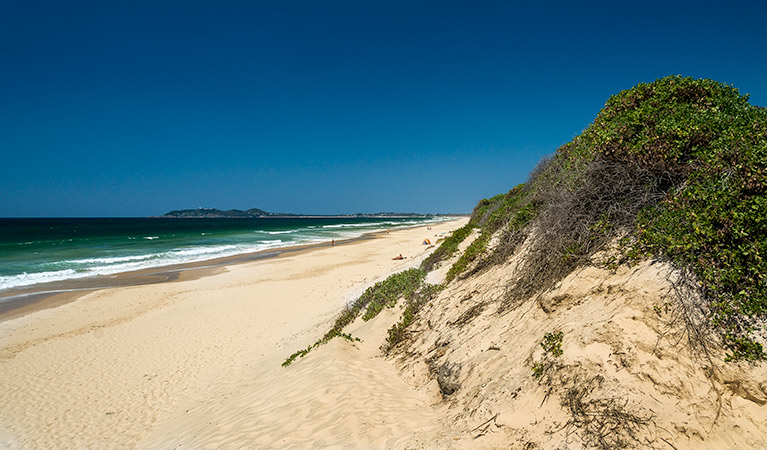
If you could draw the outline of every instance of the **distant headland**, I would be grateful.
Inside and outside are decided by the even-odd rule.
[[[274,213],[255,208],[244,210],[234,209],[226,210],[222,210],[214,208],[199,208],[195,209],[189,209],[173,210],[157,217],[166,218],[309,218],[332,217],[393,218],[423,218],[445,216],[454,216],[458,214],[429,214],[389,212],[369,213],[344,214],[334,215],[315,215],[288,213]]]

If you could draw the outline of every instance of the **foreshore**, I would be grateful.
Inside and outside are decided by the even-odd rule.
[[[74,300],[93,291],[119,287],[125,287],[195,279],[222,272],[227,266],[278,257],[286,254],[309,251],[317,248],[352,244],[361,240],[372,239],[386,233],[382,232],[367,233],[359,237],[334,241],[289,246],[194,262],[164,266],[114,274],[47,283],[14,289],[0,293],[0,322],[22,316],[28,313],[58,306]]]
[[[433,423],[426,411],[429,400],[402,381],[388,362],[379,359],[336,358],[331,366],[322,355],[328,352],[372,352],[368,345],[360,349],[344,341],[335,342],[286,369],[279,365],[288,355],[318,339],[341,308],[369,286],[392,273],[417,265],[433,248],[421,243],[464,225],[467,218],[387,233],[334,246],[324,245],[281,252],[278,256],[246,262],[237,261],[178,272],[178,278],[168,282],[115,287],[75,294],[53,305],[54,295],[21,314],[0,322],[0,448],[184,448],[311,447],[328,445],[386,447]],[[363,337],[372,342],[383,327],[378,326]],[[395,320],[393,311],[377,320]],[[393,260],[399,253],[406,259]]]

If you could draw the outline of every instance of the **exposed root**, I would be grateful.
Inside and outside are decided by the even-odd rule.
[[[671,287],[669,295],[670,302],[662,306],[656,306],[656,311],[663,321],[665,329],[659,333],[657,348],[661,341],[665,339],[674,347],[682,346],[687,349],[692,357],[704,359],[711,368],[715,367],[715,353],[722,348],[715,328],[710,323],[710,311],[696,278],[689,269],[671,271],[665,276]]]
[[[496,420],[500,413],[496,413],[495,415],[475,428],[471,430],[472,433],[478,431],[480,432],[472,438],[476,439],[485,435],[492,429],[491,426],[495,426],[497,428],[502,428],[504,425],[497,424]]]
[[[593,398],[594,391],[601,386],[604,380],[602,376],[597,375],[586,383],[569,389],[565,394],[562,400],[562,406],[568,410],[571,417],[565,426],[567,438],[572,434],[577,435],[585,448],[611,449],[622,448],[652,447],[654,440],[646,437],[655,425],[652,413],[644,413],[635,408],[631,408],[628,399],[619,397]]]

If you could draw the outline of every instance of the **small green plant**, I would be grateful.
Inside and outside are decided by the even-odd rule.
[[[726,336],[725,338],[730,346],[731,353],[726,356],[725,361],[739,360],[754,361],[765,359],[767,357],[761,344],[754,341],[747,337],[739,336]]]
[[[293,363],[297,358],[301,358],[307,355],[309,352],[318,347],[325,344],[335,337],[340,337],[350,342],[361,342],[360,338],[354,337],[347,333],[343,333],[336,330],[331,330],[321,339],[305,349],[297,351],[291,355],[282,363],[282,367],[286,367]]]
[[[556,357],[560,356],[564,353],[561,347],[563,336],[563,332],[560,331],[556,333],[547,333],[541,343],[541,345],[544,351]]]
[[[560,331],[555,333],[549,333],[545,334],[543,339],[540,344],[544,351],[543,359],[539,362],[533,364],[532,369],[534,378],[540,380],[546,372],[548,372],[555,364],[555,358],[557,358],[563,354],[562,346],[563,332]]]

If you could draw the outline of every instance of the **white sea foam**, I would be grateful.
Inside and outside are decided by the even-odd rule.
[[[77,264],[81,265],[88,264],[112,264],[122,262],[132,261],[143,260],[154,258],[161,256],[161,254],[154,253],[156,254],[150,254],[130,256],[113,257],[95,258],[88,258],[72,260],[67,260],[63,262],[66,264]]]
[[[328,229],[339,228],[360,228],[369,227],[367,228],[373,227],[377,225],[379,225],[379,223],[369,223],[349,224],[345,224],[341,223],[343,224],[331,224],[322,226],[322,228]]]
[[[62,270],[29,274],[25,272],[19,275],[5,276],[0,276],[0,290],[15,287],[27,286],[42,283],[72,279],[88,276],[87,274],[79,273],[72,269],[65,269]]]
[[[425,220],[421,219],[421,220],[391,221],[370,222],[364,223],[345,223],[324,225],[320,228],[328,229],[341,228],[365,228],[376,229],[383,226],[396,227],[402,227],[422,225],[443,221],[445,219],[435,219]]]
[[[172,256],[183,257],[192,257],[200,255],[209,255],[215,253],[224,253],[239,247],[235,245],[222,245],[220,246],[207,246],[195,247],[183,249],[173,250],[167,253]]]
[[[150,240],[160,239],[159,238],[158,236],[145,236],[147,237],[143,237],[143,239]]]
[[[30,273],[25,272],[17,275],[0,276],[0,290],[20,287],[43,283],[78,279],[101,275],[110,275],[121,273],[203,261],[211,259],[256,252],[286,245],[280,240],[263,240],[253,244],[204,246],[176,249],[161,253],[120,257],[92,258],[65,261],[62,263],[76,265],[78,269],[70,268],[59,270]]]

